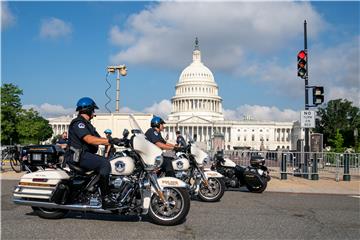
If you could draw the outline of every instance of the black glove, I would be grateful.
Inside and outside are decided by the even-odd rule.
[[[124,145],[124,143],[121,139],[117,138],[110,138],[108,139],[109,143],[109,144],[114,145],[112,144],[117,145],[119,146]]]
[[[184,152],[185,153],[187,149],[187,147],[177,146],[175,146],[174,149],[175,152]]]

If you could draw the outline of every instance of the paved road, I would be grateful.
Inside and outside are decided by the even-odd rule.
[[[219,203],[205,203],[197,201],[192,201],[191,209],[186,222],[178,226],[166,227],[153,224],[145,219],[139,222],[136,216],[115,216],[103,214],[99,215],[90,213],[70,213],[66,218],[59,220],[49,220],[41,219],[33,214],[30,207],[20,206],[11,203],[11,190],[17,181],[3,180],[1,201],[2,207],[2,213],[1,217],[2,223],[1,239],[149,239],[294,239],[360,239],[360,218],[359,213],[360,199],[351,195],[309,194],[283,193],[265,192],[261,194],[255,194],[244,191],[228,191]]]

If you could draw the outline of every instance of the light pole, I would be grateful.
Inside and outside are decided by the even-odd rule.
[[[354,130],[354,134],[353,132],[354,136],[354,144],[355,152],[357,152],[357,146],[358,148],[357,143],[358,134],[358,130],[356,127]]]
[[[127,69],[125,65],[118,65],[116,66],[108,66],[107,69],[108,73],[115,73],[115,71],[117,72],[117,76],[116,81],[117,82],[116,87],[116,112],[119,113],[119,106],[120,88],[120,75],[122,76],[126,76],[127,74]]]

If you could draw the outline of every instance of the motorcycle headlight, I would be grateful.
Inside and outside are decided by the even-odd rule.
[[[160,155],[160,156],[155,157],[155,165],[154,163],[156,169],[157,168],[158,168],[162,165],[163,161],[163,156]]]

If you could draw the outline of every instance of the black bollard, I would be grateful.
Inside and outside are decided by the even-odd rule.
[[[309,178],[308,171],[308,167],[309,159],[310,155],[309,157],[309,152],[304,152],[304,159],[303,170],[302,174],[303,172],[303,178],[307,179]]]
[[[350,168],[350,155],[348,154],[344,154],[344,170],[343,181],[350,181],[351,179],[350,170],[349,172]]]
[[[318,169],[318,161],[316,153],[315,152],[312,160],[312,171],[311,180],[319,180]]]
[[[281,180],[285,180],[287,179],[286,166],[286,157],[284,153],[282,153],[281,166]]]

